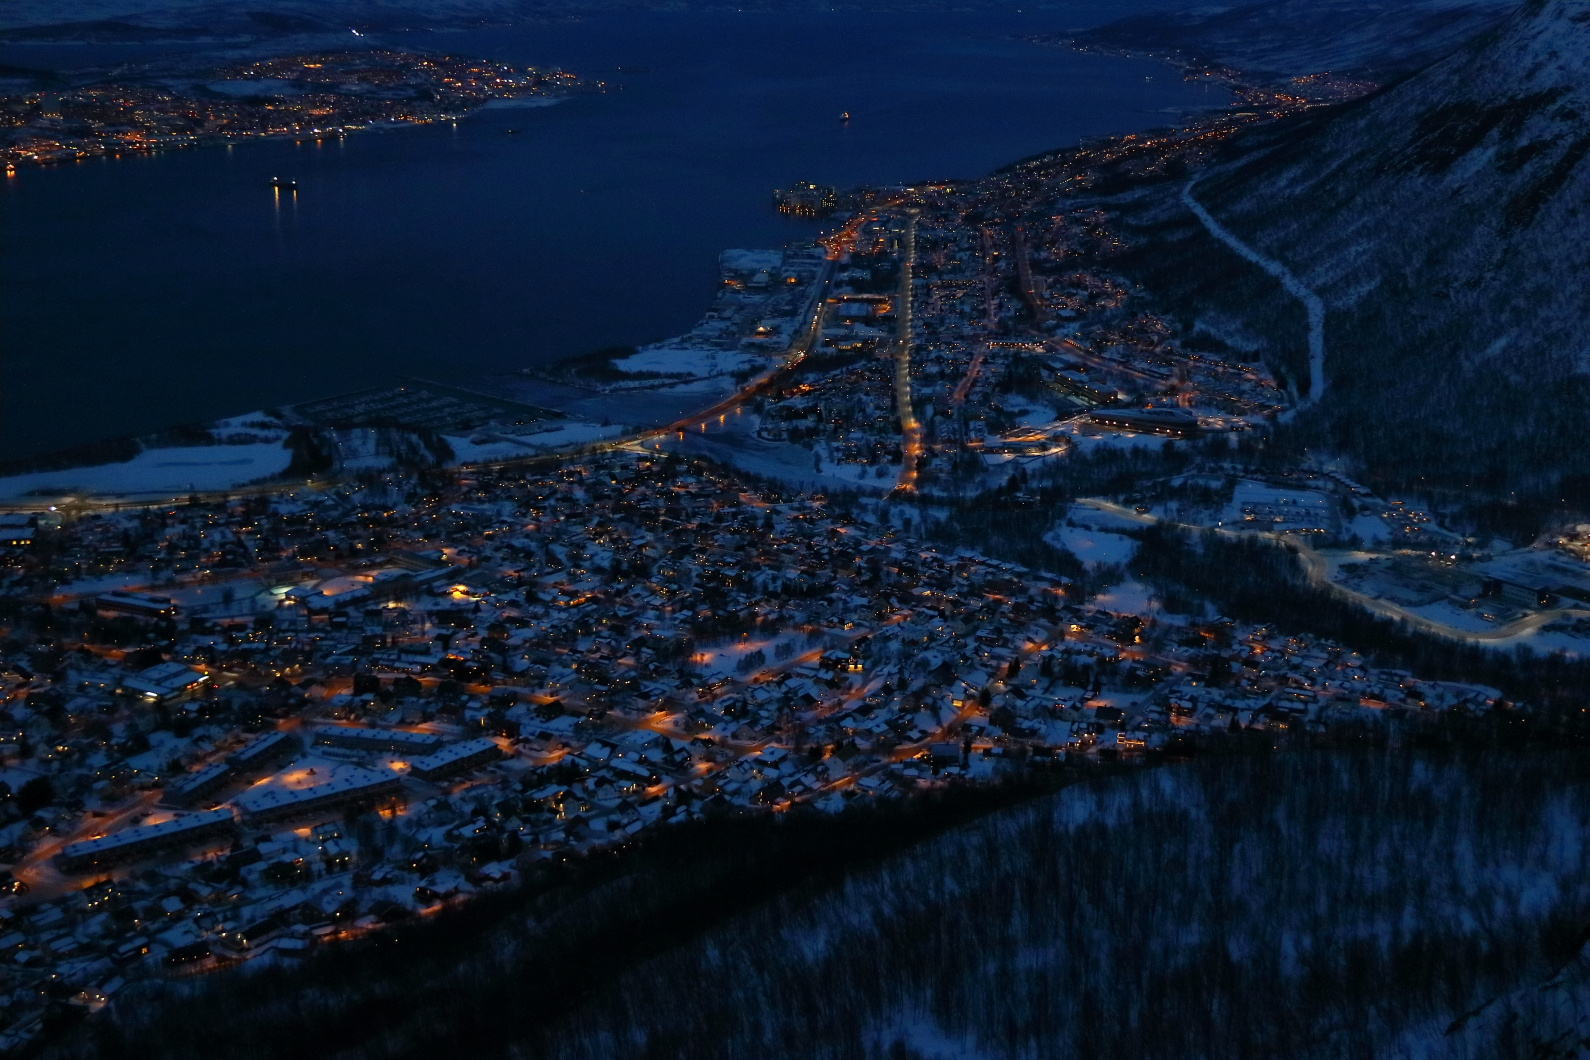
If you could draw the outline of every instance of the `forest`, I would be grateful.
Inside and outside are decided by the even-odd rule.
[[[1507,1057],[1575,1055],[1590,994],[1581,953],[1590,909],[1583,831],[1590,804],[1582,755],[1455,756],[1315,753],[1256,760],[1215,759],[1077,788],[957,831],[819,897],[782,899],[625,976],[558,1025],[526,1038],[522,1054],[571,1060],[748,1057],[922,1058]]]

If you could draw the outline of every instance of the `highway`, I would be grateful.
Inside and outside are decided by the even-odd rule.
[[[984,226],[981,231],[983,292],[985,305],[985,325],[991,334],[997,334],[999,330],[997,291],[999,280],[998,270],[994,265],[995,250],[992,230]]]

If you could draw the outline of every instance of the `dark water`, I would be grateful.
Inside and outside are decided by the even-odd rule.
[[[781,245],[813,231],[770,210],[770,190],[797,178],[841,185],[979,175],[1011,160],[1088,136],[1168,123],[1174,109],[1223,104],[1162,66],[1021,44],[1011,36],[1120,16],[1131,4],[1061,15],[628,15],[605,22],[392,37],[389,43],[558,66],[612,81],[612,91],[540,109],[486,110],[461,122],[315,143],[261,143],[24,171],[4,182],[0,219],[0,455],[13,457],[355,389],[407,373],[451,380],[516,368],[612,344],[650,341],[686,330],[711,299],[720,249]],[[265,181],[277,174],[298,180],[298,195],[279,199]]]

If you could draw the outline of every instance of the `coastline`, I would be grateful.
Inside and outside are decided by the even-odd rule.
[[[254,143],[287,141],[301,143],[365,133],[395,132],[435,124],[458,121],[486,110],[502,109],[502,103],[515,108],[539,109],[558,105],[583,93],[571,91],[563,94],[522,100],[514,97],[495,97],[464,111],[425,118],[396,119],[389,122],[329,127],[308,132],[281,132],[250,134],[206,134],[143,145],[130,143],[115,150],[88,151],[69,157],[50,157],[24,160],[19,164],[8,159],[4,167],[8,173],[25,167],[42,169],[99,158],[119,159],[124,155],[136,157],[154,156],[167,151],[236,146]]]
[[[606,92],[606,82],[584,80],[562,69],[519,68],[482,59],[395,49],[314,48],[263,59],[224,61],[211,52],[188,58],[174,71],[151,65],[130,73],[95,69],[78,72],[80,83],[49,89],[42,74],[30,90],[0,95],[0,102],[22,119],[9,129],[0,150],[6,172],[96,158],[151,155],[166,151],[274,140],[319,141],[358,132],[456,122],[485,109],[550,107],[578,94]]]
[[[760,371],[726,391],[715,375],[638,381],[643,385],[606,391],[548,378],[549,383],[587,394],[568,400],[528,404],[501,386],[495,392],[430,380],[400,379],[393,386],[299,402],[284,409],[263,410],[85,448],[100,451],[119,448],[130,451],[129,459],[27,468],[52,462],[52,454],[12,464],[20,469],[0,477],[0,513],[36,512],[42,509],[139,506],[274,493],[299,487],[320,491],[381,467],[404,468],[401,434],[413,434],[438,467],[477,468],[532,464],[635,443],[667,433],[699,418],[722,414],[751,399],[802,359],[819,335],[831,270],[825,267],[808,287],[798,329],[784,349],[765,355]],[[317,406],[375,400],[400,390],[431,394],[449,402],[470,401],[521,412],[522,426],[505,428],[494,422],[455,434],[427,429],[327,427],[335,467],[315,466]],[[89,485],[129,475],[147,484],[161,476],[161,468],[192,468],[193,481],[184,489],[169,482],[142,489]],[[265,474],[229,481],[203,480],[204,471],[242,466]],[[661,415],[638,406],[665,391],[686,401]],[[594,402],[614,404],[606,412],[569,407]],[[627,423],[613,423],[614,412],[629,413]],[[374,436],[369,440],[353,437],[367,430]],[[394,458],[384,466],[377,457]]]
[[[306,386],[293,385],[288,388],[273,388],[269,394],[242,394],[242,400],[229,400],[218,408],[212,404],[207,408],[202,405],[189,405],[197,413],[202,407],[204,418],[201,423],[217,413],[226,415],[250,408],[257,408],[263,404],[281,404],[281,402],[293,402],[305,396],[312,396],[317,393],[338,393],[344,389],[352,389],[365,384],[362,380],[349,380],[340,377],[332,386],[316,385],[312,383]],[[685,389],[696,389],[695,386],[676,386],[660,393],[649,388],[644,394],[640,394],[635,398],[647,405],[647,412],[653,413],[646,418],[656,423],[673,418],[681,418],[702,405],[708,405],[728,393],[728,376],[732,372],[723,372],[723,388],[710,396],[703,394],[696,395],[681,393]],[[321,127],[321,135],[329,135],[329,148],[335,148],[337,138],[350,132],[362,132],[366,130],[394,129],[412,124],[435,124],[443,118],[452,120],[468,114],[474,114],[474,110],[493,110],[503,104],[486,100],[481,105],[469,110],[457,110],[421,121],[383,122],[379,124],[368,124],[358,129],[347,129],[347,127]],[[534,350],[534,358],[519,359],[518,364],[483,364],[479,367],[492,375],[508,375],[524,364],[539,364],[550,356],[561,356],[568,351],[578,351],[583,349],[577,334],[570,341],[568,336],[559,334],[555,350]],[[237,135],[230,137],[191,138],[193,140],[174,141],[158,149],[192,148],[192,146],[208,146],[211,142],[218,146],[222,143],[245,143],[252,138],[273,138],[273,140],[293,140],[297,143],[305,143],[312,138],[313,130],[308,133],[270,133],[270,135]],[[285,232],[285,242],[289,251],[293,250],[294,242],[297,237],[297,230],[292,227],[300,223],[296,215],[290,215],[286,209],[285,197],[283,197],[283,209],[280,214],[280,220],[269,214],[269,197],[267,197],[265,219],[266,225],[266,234],[270,235],[269,228],[273,221],[277,227],[277,246],[262,245],[261,250],[281,254],[280,247],[283,243],[283,232]],[[678,310],[673,310],[676,315],[673,319],[669,319],[666,331],[658,327],[658,331],[647,334],[646,326],[632,327],[624,334],[614,335],[614,339],[607,339],[606,335],[590,345],[597,345],[602,342],[611,342],[615,339],[625,342],[631,342],[642,337],[651,337],[658,334],[677,334],[683,327],[687,327],[688,316],[682,321],[677,316]],[[507,126],[518,123],[519,119],[510,118],[505,121],[500,117],[494,121],[475,122],[471,127],[472,132],[468,134],[477,140],[484,135],[494,136]],[[978,168],[964,172],[991,172],[991,167],[1013,157],[1021,157],[1028,149],[1026,143],[1022,143],[1016,151],[1003,151],[985,159],[978,159]],[[606,408],[598,412],[587,412],[588,407],[595,408],[595,404],[612,405],[619,396],[605,393],[587,394],[582,393],[579,398],[590,397],[592,405],[583,405],[579,412],[583,415],[594,415],[597,422],[607,420]],[[164,421],[180,421],[181,410],[176,410],[176,415],[164,420],[144,420],[128,426],[135,426],[135,431],[117,431],[112,434],[107,431],[108,437],[136,437],[149,429],[147,423],[157,427]],[[1146,93],[1134,85],[1143,79],[1141,70],[1131,70],[1123,84],[1123,91],[1127,98],[1127,102],[1136,102],[1138,95]],[[790,236],[781,232],[763,232],[754,239],[758,242],[743,244],[753,246],[776,246]],[[496,153],[500,154],[506,151],[513,153],[522,153],[522,148],[508,137],[495,138],[488,146]],[[1123,128],[1127,130],[1134,128],[1130,122],[1143,121],[1142,113],[1158,113],[1158,106],[1152,111],[1126,111],[1112,121],[1123,121],[1128,123]],[[711,240],[716,249],[725,246],[735,246],[735,233],[718,231]],[[1059,145],[1074,141],[1077,134],[1068,128],[1051,141],[1046,136],[1036,146],[1040,146],[1044,139]],[[448,132],[444,123],[425,134],[425,141],[439,140],[447,140]],[[687,250],[690,251],[690,262],[703,261],[711,261],[708,256],[704,256],[702,246],[688,246]],[[570,96],[565,92],[555,97],[536,97],[533,102],[540,106],[550,105],[554,100],[561,103]],[[112,186],[120,181],[114,175],[114,170],[106,170],[102,174],[94,177],[102,183]],[[310,221],[317,222],[321,219],[315,212],[315,207],[322,207],[332,202],[328,199],[323,203],[317,196],[315,202],[310,202]],[[682,302],[685,306],[684,313],[692,313],[689,307],[700,305],[697,294],[689,294]],[[189,169],[197,162],[190,158],[184,159],[179,158],[171,163]],[[559,112],[564,115],[559,119],[561,126],[571,126],[575,114]],[[822,114],[824,127],[832,126],[832,115],[825,105]],[[460,55],[465,51],[472,53],[480,52],[480,47],[465,43],[461,47]],[[459,374],[456,380],[462,380],[465,376],[482,378],[474,368]],[[409,372],[428,373],[424,366],[415,366],[408,364],[403,368]],[[757,194],[755,205],[761,213],[766,213],[761,194]],[[59,455],[60,451],[59,444],[73,442],[72,437],[64,437],[56,447],[48,450]],[[537,59],[533,52],[520,52],[520,61]],[[150,202],[159,202],[159,195],[165,194],[157,189],[149,194]],[[17,445],[16,450],[17,455],[37,451]],[[591,106],[590,110],[606,113],[606,101],[603,105]],[[378,380],[380,373],[365,372],[363,378]],[[956,172],[954,165],[943,167],[933,164],[931,168],[943,168],[948,172]],[[269,168],[259,171],[259,163],[250,167],[253,172],[274,172]],[[862,182],[862,186],[876,186],[876,180],[870,178]],[[610,417],[615,421],[626,420],[615,411]],[[666,408],[662,406],[677,400],[678,408]],[[867,121],[867,114],[862,113],[857,120],[863,124]],[[388,148],[379,148],[388,153],[399,149],[389,145]],[[250,156],[257,160],[268,153],[255,153]],[[681,300],[671,296],[671,304],[677,305],[681,304]],[[1158,95],[1148,94],[1153,102],[1159,103]],[[522,397],[529,393],[529,388],[523,389],[518,396]],[[254,175],[253,180],[260,181],[264,180],[264,176]],[[772,188],[781,184],[767,183],[764,188]],[[804,175],[798,170],[781,170],[781,172],[791,172]],[[579,114],[583,117],[588,108],[580,108]],[[455,380],[451,372],[447,374],[448,380]],[[773,176],[772,181],[782,180],[781,176]],[[37,184],[44,185],[43,178],[38,178]],[[560,331],[572,331],[567,327],[560,327]],[[268,167],[276,162],[261,162]],[[272,148],[272,154],[284,148]],[[579,70],[585,70],[585,65],[579,65]],[[243,153],[238,153],[238,159],[243,159]],[[262,254],[262,261],[270,254]],[[597,66],[598,73],[605,68]],[[892,168],[891,172],[898,172],[898,168]],[[1111,133],[1099,133],[1099,135],[1111,135]],[[503,347],[512,350],[512,345]],[[461,44],[451,44],[457,48]],[[643,282],[647,277],[639,277]],[[301,288],[305,284],[295,284]],[[656,307],[646,307],[654,311]],[[482,54],[491,54],[491,52],[482,52]],[[851,182],[843,186],[852,186]],[[263,244],[267,240],[258,240]],[[78,466],[87,466],[87,464],[78,464]],[[1027,50],[1022,45],[1022,52]],[[542,341],[541,346],[548,345]],[[637,423],[633,419],[630,424]],[[584,192],[584,186],[579,190]],[[722,229],[726,226],[716,226]],[[534,396],[528,399],[534,401]],[[502,331],[500,326],[497,331]]]

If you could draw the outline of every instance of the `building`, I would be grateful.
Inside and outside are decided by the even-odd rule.
[[[235,817],[230,809],[223,808],[189,814],[156,824],[133,827],[114,834],[67,844],[54,859],[56,865],[62,872],[78,872],[145,857],[161,851],[188,845],[235,830]]]
[[[99,611],[113,615],[125,615],[142,618],[169,618],[177,614],[177,604],[170,598],[117,590],[100,595],[96,600],[96,606]]]
[[[383,729],[364,726],[322,726],[314,729],[314,744],[355,750],[400,753],[415,755],[428,755],[440,750],[445,742],[442,737],[432,734]]]
[[[774,205],[780,212],[802,216],[819,217],[832,213],[837,206],[838,198],[836,188],[820,185],[802,180],[785,189],[774,191]]]
[[[227,758],[227,764],[240,773],[260,769],[285,760],[298,753],[302,744],[296,736],[283,732],[271,732],[257,737]]]
[[[145,699],[162,702],[172,701],[197,691],[208,679],[206,675],[179,662],[169,662],[156,665],[125,677],[120,682],[123,689],[141,694]]]
[[[0,517],[0,547],[25,547],[32,544],[36,530],[36,521],[33,517],[7,515]]]
[[[252,788],[238,796],[234,803],[249,824],[300,817],[358,805],[374,805],[389,801],[400,795],[402,788],[401,779],[395,775],[360,769],[351,770],[323,784],[300,789],[266,786]]]
[[[1130,410],[1095,410],[1089,413],[1089,420],[1097,426],[1176,438],[1191,438],[1201,433],[1197,418],[1191,411],[1178,408],[1149,408]]]
[[[494,740],[487,736],[454,744],[434,753],[410,762],[410,775],[426,781],[435,781],[451,775],[472,770],[502,757],[502,753]]]
[[[176,806],[186,806],[198,804],[224,787],[233,774],[233,767],[227,762],[217,762],[193,773],[182,775],[167,786],[161,801]]]
[[[1067,370],[1056,372],[1050,380],[1051,387],[1069,396],[1075,397],[1088,404],[1106,404],[1117,400],[1121,396],[1119,391],[1112,387],[1091,382],[1079,373]]]

